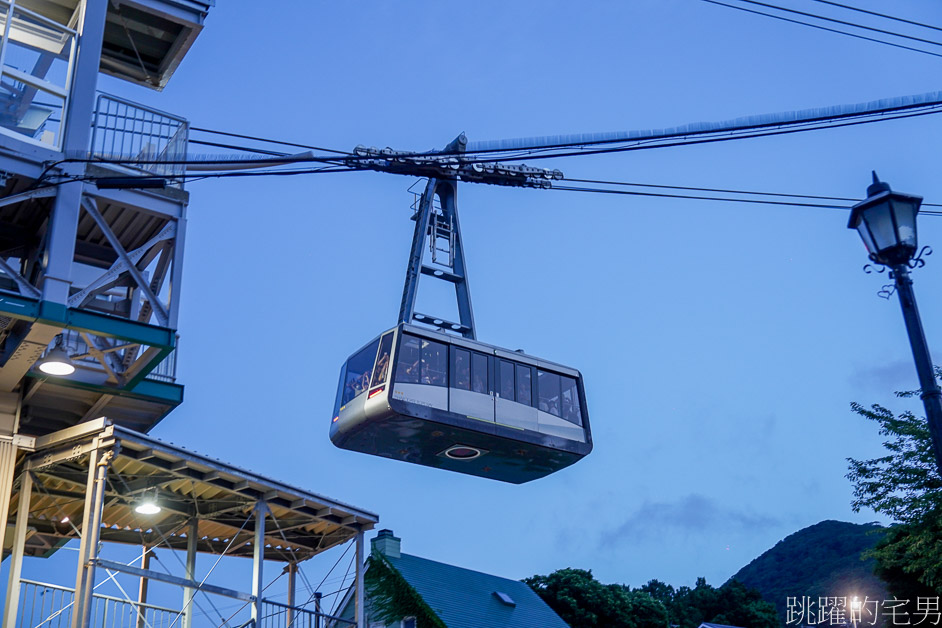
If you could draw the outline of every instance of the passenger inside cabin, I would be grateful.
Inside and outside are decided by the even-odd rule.
[[[385,353],[379,358],[374,375],[377,379],[378,382],[385,382],[389,364],[389,354]]]

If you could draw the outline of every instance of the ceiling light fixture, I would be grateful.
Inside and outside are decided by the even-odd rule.
[[[41,360],[38,366],[39,370],[48,375],[61,376],[71,375],[75,372],[75,368],[69,355],[63,345],[63,338],[61,333],[56,338],[56,343],[53,349],[47,352],[46,356]]]

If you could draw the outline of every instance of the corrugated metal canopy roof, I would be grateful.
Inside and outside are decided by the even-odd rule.
[[[188,521],[198,519],[198,551],[239,556],[253,556],[254,509],[260,501],[267,505],[265,559],[298,562],[352,539],[358,531],[370,530],[378,521],[378,515],[262,476],[99,419],[35,439],[35,451],[24,456],[18,467],[33,472],[34,486],[29,511],[30,538],[27,543],[27,553],[44,556],[70,538],[80,536],[89,457],[97,441],[99,450],[112,451],[102,518],[101,541],[186,549]],[[144,494],[156,491],[161,513],[142,516],[133,509]],[[18,492],[10,509],[11,515],[18,509]]]

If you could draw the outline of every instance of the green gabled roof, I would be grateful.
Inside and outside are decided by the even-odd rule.
[[[524,583],[401,553],[399,558],[384,557],[416,591],[441,620],[450,628],[568,628],[567,624],[533,591]],[[516,606],[510,606],[500,601],[494,592],[504,593],[512,599]]]

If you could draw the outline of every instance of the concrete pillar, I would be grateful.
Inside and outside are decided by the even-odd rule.
[[[20,581],[32,488],[32,477],[28,472],[24,472],[22,476],[11,558],[9,568],[9,576],[3,621],[3,628],[15,628],[18,610],[20,586]]]

